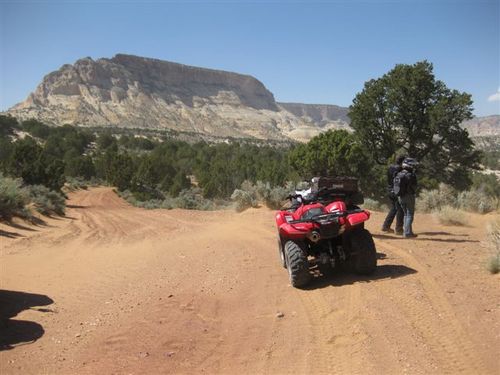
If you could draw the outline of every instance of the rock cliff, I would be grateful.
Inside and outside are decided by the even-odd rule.
[[[285,137],[301,140],[307,139],[336,124],[337,117],[345,119],[345,110],[335,106],[307,106],[307,110],[298,111],[300,104],[277,104],[271,92],[259,81],[251,76],[216,70],[200,68],[159,60],[128,55],[119,54],[114,57],[95,60],[88,58],[81,59],[72,64],[63,65],[60,69],[45,76],[42,82],[26,100],[14,106],[7,112],[21,119],[34,118],[54,125],[75,124],[86,126],[112,126],[159,129],[166,128],[184,132],[190,132],[221,136],[252,137],[263,139],[281,139]]]

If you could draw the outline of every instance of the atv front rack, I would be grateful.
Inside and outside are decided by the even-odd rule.
[[[308,223],[318,223],[332,221],[337,218],[342,217],[346,217],[351,214],[360,213],[365,212],[365,210],[357,208],[358,209],[349,210],[341,212],[335,212],[317,215],[310,218],[304,219],[292,220],[288,222],[289,224]]]
[[[347,192],[339,190],[335,188],[328,188],[324,187],[319,190],[314,192],[313,192],[306,196],[302,196],[301,194],[291,194],[286,198],[291,201],[294,199],[299,199],[304,204],[318,203],[327,204],[339,199],[345,201],[349,205],[356,205],[363,204],[364,200],[363,195],[359,192]]]

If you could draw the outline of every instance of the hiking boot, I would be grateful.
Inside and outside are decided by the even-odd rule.
[[[394,231],[390,228],[383,228],[385,227],[381,228],[381,231],[384,232],[390,233],[394,233]]]
[[[405,234],[403,234],[403,238],[414,238],[418,237],[418,235],[413,233],[407,235]]]
[[[404,234],[404,230],[401,228],[402,229],[396,228],[395,230],[395,234],[399,235],[403,235]]]

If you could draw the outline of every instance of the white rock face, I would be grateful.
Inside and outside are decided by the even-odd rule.
[[[490,115],[492,116],[478,117],[471,120],[463,122],[461,126],[468,130],[469,134],[473,137],[496,136],[500,136],[500,115]]]
[[[260,81],[250,76],[227,72],[187,66],[159,60],[119,54],[110,59],[99,59],[95,61],[90,58],[79,59],[74,65],[64,65],[58,70],[47,75],[36,89],[25,101],[7,111],[20,119],[35,118],[53,125],[70,124],[88,126],[111,126],[160,129],[166,128],[184,132],[192,132],[218,136],[251,137],[262,139],[279,139],[290,138],[298,140],[306,140],[328,129],[346,126],[344,110],[337,118],[328,112],[328,106],[298,113],[276,103],[273,96]],[[301,104],[294,104],[292,109],[298,112]],[[316,113],[322,113],[319,122]]]

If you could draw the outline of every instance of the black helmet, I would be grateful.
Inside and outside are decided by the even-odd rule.
[[[400,155],[398,156],[397,156],[395,160],[396,162],[396,164],[401,165],[403,162],[407,157],[404,155]]]
[[[418,163],[416,159],[407,157],[407,158],[404,159],[402,163],[402,168],[407,169],[413,169],[417,167],[419,163]]]

